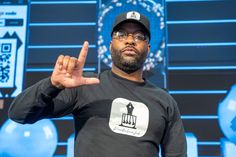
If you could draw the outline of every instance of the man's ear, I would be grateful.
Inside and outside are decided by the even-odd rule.
[[[148,44],[148,55],[150,52],[151,46],[152,45]]]
[[[109,49],[111,53],[111,49],[112,41],[110,41]]]

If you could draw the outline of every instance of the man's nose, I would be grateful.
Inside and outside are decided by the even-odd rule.
[[[134,38],[132,34],[128,34],[127,37],[126,41],[130,43],[135,43]]]

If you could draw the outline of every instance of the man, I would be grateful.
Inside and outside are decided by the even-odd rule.
[[[186,157],[186,141],[183,127],[177,105],[173,98],[163,90],[153,85],[143,78],[143,72],[142,68],[150,49],[149,41],[151,37],[148,18],[137,12],[133,11],[121,14],[116,17],[111,33],[112,39],[110,43],[110,50],[113,62],[112,69],[101,73],[98,78],[89,78],[83,77],[83,70],[88,50],[88,42],[85,42],[78,58],[60,55],[57,60],[51,77],[43,80],[21,93],[13,102],[9,110],[9,117],[13,120],[20,123],[33,123],[44,118],[60,117],[72,113],[74,119],[75,131],[75,139],[74,152],[76,157],[157,157],[161,147],[162,157]]]

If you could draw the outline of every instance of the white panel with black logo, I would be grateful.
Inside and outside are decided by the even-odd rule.
[[[111,110],[109,122],[109,126],[112,131],[116,133],[128,135],[130,136],[141,137],[146,133],[148,127],[149,121],[149,110],[145,104],[141,102],[138,102],[129,100],[122,98],[117,98],[113,100]]]

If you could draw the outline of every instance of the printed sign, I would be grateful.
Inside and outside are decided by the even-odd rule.
[[[26,44],[27,12],[27,4],[15,5],[17,4],[7,5],[0,4],[0,97],[3,98],[14,97],[19,94],[22,90],[23,81],[24,67],[24,61],[26,48]]]

